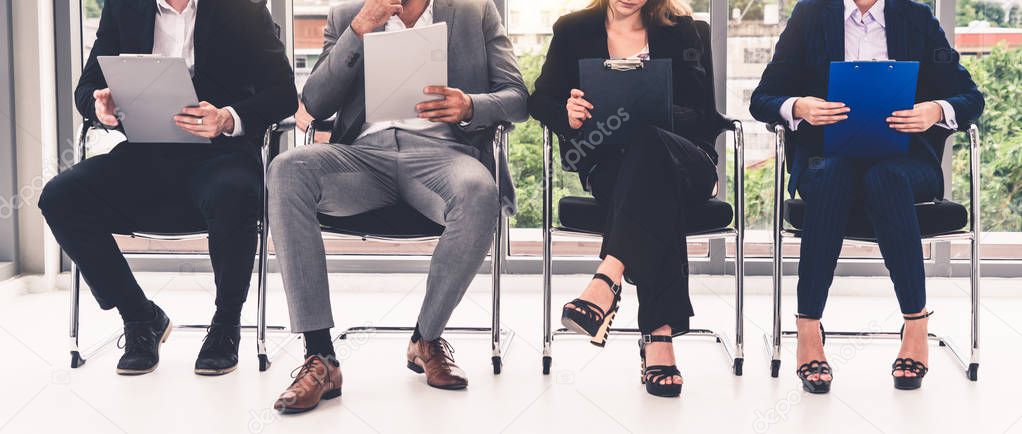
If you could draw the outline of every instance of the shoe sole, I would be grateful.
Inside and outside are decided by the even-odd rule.
[[[562,316],[561,321],[562,325],[569,330],[582,335],[591,336],[590,344],[601,348],[605,347],[607,339],[609,338],[609,330],[617,313],[615,310],[606,317],[595,335],[590,335],[586,330],[573,320]]]
[[[227,374],[232,372],[236,370],[238,366],[236,363],[235,365],[227,368],[219,369],[200,369],[198,368],[194,369],[194,374],[202,376],[219,376]]]
[[[305,408],[283,407],[276,410],[282,414],[297,414],[307,412],[317,408],[320,402],[337,398],[342,395],[342,390],[339,388],[332,390],[328,390],[321,395],[320,401],[311,407]]]
[[[894,385],[895,389],[900,390],[916,390],[920,388],[922,384],[922,380],[921,377],[894,377]],[[913,378],[919,381],[906,381],[905,378]]]
[[[427,385],[438,389],[447,390],[462,390],[467,388],[467,384],[440,385],[431,384],[427,380]],[[408,369],[418,374],[425,374],[425,369],[412,361],[408,361],[407,364]]]
[[[134,370],[118,368],[116,371],[118,375],[131,376],[143,375],[155,371],[159,365],[158,361],[153,367],[143,370]],[[158,356],[162,345],[162,344],[166,342],[173,328],[172,322],[169,319],[165,330],[158,345],[157,352]]]

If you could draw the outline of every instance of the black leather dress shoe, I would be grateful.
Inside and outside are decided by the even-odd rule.
[[[214,376],[226,374],[236,370],[238,363],[238,355],[240,340],[240,326],[234,325],[214,324],[210,326],[195,364],[194,372],[199,375]]]
[[[153,303],[153,308],[155,315],[154,319],[147,321],[137,321],[125,322],[124,329],[124,353],[117,364],[117,373],[123,375],[140,375],[154,371],[159,363],[159,350],[162,343],[166,341],[172,328],[171,322],[163,310]]]

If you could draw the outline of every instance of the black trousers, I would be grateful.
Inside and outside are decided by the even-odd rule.
[[[650,127],[637,135],[633,143],[602,156],[588,178],[592,193],[599,203],[607,208],[608,214],[601,252],[601,259],[610,254],[625,264],[625,278],[636,285],[639,302],[639,327],[644,334],[668,324],[675,333],[689,330],[689,319],[694,313],[689,296],[687,247],[685,239],[687,208],[710,199],[717,179],[715,167],[705,151],[686,139],[661,129]]]
[[[123,142],[107,154],[90,158],[57,176],[46,185],[40,198],[39,205],[56,239],[67,254],[77,264],[100,306],[105,310],[116,307],[122,312],[149,304],[112,235],[139,232],[172,233],[208,231],[210,254],[216,281],[216,322],[236,322],[248,292],[257,241],[257,221],[260,211],[261,167],[256,153],[212,145],[180,144],[139,144]]]

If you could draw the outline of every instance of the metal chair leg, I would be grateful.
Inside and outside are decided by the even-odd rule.
[[[260,248],[258,256],[257,313],[256,336],[257,354],[260,371],[265,371],[270,367],[271,363],[267,353],[266,336],[267,329],[266,318],[266,306],[268,251],[267,243],[268,239],[268,231],[265,220],[260,223],[259,234],[259,242]]]
[[[553,157],[552,132],[544,126],[543,135],[543,209],[542,213],[543,259],[542,267],[543,283],[543,340],[542,371],[544,375],[549,375],[552,362],[552,344],[553,334],[551,324],[552,270],[552,204],[553,200],[552,171]]]
[[[80,304],[80,281],[81,279],[80,272],[76,264],[72,262],[71,267],[70,309],[70,328],[69,332],[70,342],[71,368],[77,368],[83,365],[87,361],[82,356],[79,347]]]
[[[734,121],[734,142],[735,146],[734,169],[735,184],[734,188],[735,202],[735,240],[736,246],[735,269],[735,337],[734,358],[732,366],[734,375],[739,376],[743,375],[744,349],[744,263],[745,258],[744,253],[745,210],[744,203],[744,135],[741,121]]]
[[[785,166],[784,143],[784,126],[776,126],[775,131],[775,185],[773,227],[774,248],[773,257],[773,299],[772,338],[769,347],[771,351],[771,361],[770,366],[771,376],[775,378],[779,376],[781,352],[781,305],[783,270],[783,215]]]
[[[979,246],[981,230],[980,183],[980,149],[979,128],[973,123],[968,130],[970,145],[969,157],[970,161],[970,206],[971,222],[970,229],[971,233],[970,250],[970,299],[971,303],[970,310],[970,359],[966,374],[971,381],[978,381],[979,355],[979,313],[980,279],[981,275]]]

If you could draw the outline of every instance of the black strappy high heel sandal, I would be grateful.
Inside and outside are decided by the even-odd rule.
[[[910,358],[897,358],[892,365],[892,376],[894,380],[894,388],[901,390],[914,390],[920,388],[924,377],[928,371],[927,366],[923,363]],[[904,321],[911,321],[924,319],[933,315],[934,311],[930,311],[924,314],[913,316],[903,316]],[[904,328],[904,323],[899,333],[900,339],[903,340]],[[915,376],[911,377],[905,376],[904,371],[912,372]],[[903,376],[894,376],[899,371],[903,371]]]
[[[598,279],[603,281],[607,284],[614,295],[613,302],[606,312],[599,306],[594,303],[577,298],[566,304],[562,311],[561,323],[568,329],[592,337],[591,343],[599,347],[604,347],[609,334],[609,329],[618,310],[621,297],[621,286],[606,275],[601,273],[594,274],[594,280]],[[569,303],[574,307],[568,307]]]
[[[802,383],[803,389],[808,392],[814,394],[824,394],[830,391],[833,376],[831,367],[827,361],[812,360],[799,366],[796,372]],[[821,344],[825,344],[826,338],[826,334],[821,322],[820,324]],[[795,314],[796,318],[801,319],[816,319],[800,314]],[[831,375],[831,380],[825,380],[822,379],[822,375]],[[817,380],[810,380],[809,377],[815,374],[818,374]]]
[[[683,383],[662,384],[661,381],[676,376],[682,377],[676,365],[656,365],[646,366],[645,346],[647,343],[658,342],[672,342],[674,336],[643,335],[638,341],[642,366],[642,373],[641,380],[649,394],[661,397],[676,397],[680,395]]]

